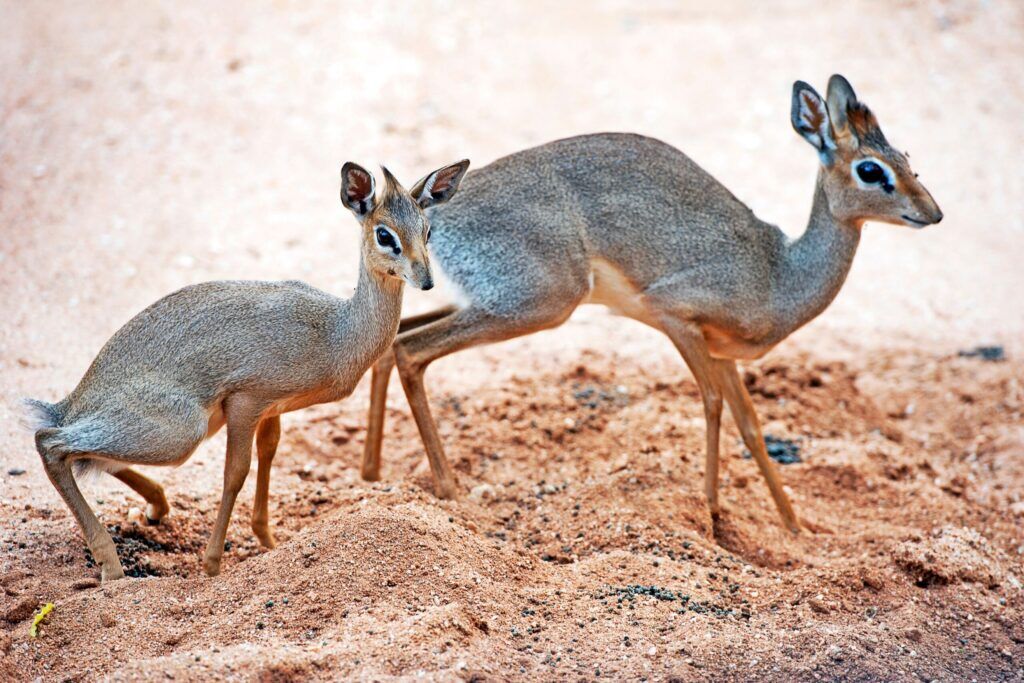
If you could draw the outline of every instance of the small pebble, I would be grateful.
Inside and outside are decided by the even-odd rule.
[[[26,470],[20,468],[14,467],[16,468],[11,468],[7,470],[8,475],[13,476],[19,476],[25,474]]]
[[[146,524],[146,519],[142,510],[137,507],[133,507],[128,510],[127,518],[130,523],[140,526]]]
[[[989,346],[981,345],[968,350],[959,350],[959,356],[964,357],[976,357],[986,361],[1001,361],[1006,359],[1004,347],[997,345],[993,345]]]

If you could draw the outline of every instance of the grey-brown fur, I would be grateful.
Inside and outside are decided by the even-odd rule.
[[[245,393],[268,405],[289,397],[322,389],[327,401],[347,396],[363,372],[389,346],[397,330],[401,301],[401,285],[373,279],[364,269],[354,297],[345,301],[301,282],[209,282],[185,287],[153,304],[122,326],[100,351],[76,389],[50,409],[55,423],[37,433],[37,440],[49,453],[92,454],[111,460],[129,459],[140,464],[164,464],[185,459],[206,435],[210,408],[231,394]]]
[[[354,296],[346,301],[301,282],[210,282],[186,287],[160,300],[134,317],[107,341],[74,391],[56,404],[29,400],[35,420],[35,441],[48,475],[77,518],[106,581],[123,576],[111,539],[83,500],[72,475],[72,465],[94,465],[113,474],[147,498],[150,517],[156,522],[169,509],[160,486],[126,467],[130,464],[175,465],[187,459],[201,441],[226,423],[228,434],[224,495],[205,559],[206,571],[213,576],[219,571],[224,535],[234,501],[249,470],[254,437],[260,459],[252,528],[266,546],[275,543],[266,522],[269,470],[280,433],[279,414],[348,396],[367,368],[390,347],[399,327],[403,281],[422,287],[433,286],[425,244],[428,225],[421,207],[443,201],[453,195],[468,163],[460,162],[453,173],[448,166],[427,177],[443,174],[447,181],[428,197],[413,197],[388,173],[383,191],[375,194],[373,176],[351,162],[343,168],[342,198],[360,220],[362,231],[359,280]],[[382,249],[374,234],[385,227],[398,241],[394,248]]]
[[[564,139],[508,156],[468,175],[456,200],[431,210],[433,259],[463,294],[464,305],[402,330],[391,355],[384,356],[375,368],[363,476],[379,478],[380,439],[387,374],[396,362],[443,497],[455,494],[455,480],[443,452],[423,389],[423,371],[435,359],[473,345],[502,340],[561,324],[581,302],[595,301],[665,332],[677,346],[700,385],[708,420],[708,464],[706,490],[713,512],[717,512],[718,431],[722,401],[728,402],[749,448],[759,463],[788,527],[799,527],[764,445],[751,402],[735,368],[735,360],[758,357],[821,312],[836,295],[848,272],[864,220],[879,220],[920,225],[941,220],[941,212],[911,172],[904,156],[888,146],[876,123],[841,75],[830,80],[828,104],[805,83],[794,84],[793,127],[817,148],[821,162],[807,231],[792,242],[777,228],[760,220],[722,185],[681,152],[661,142],[637,135],[608,133]],[[869,153],[893,168],[894,192],[860,188],[851,177],[850,165]]]

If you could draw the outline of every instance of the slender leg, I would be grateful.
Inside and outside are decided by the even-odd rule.
[[[665,323],[665,331],[678,349],[698,384],[704,406],[706,425],[705,494],[712,517],[720,513],[718,494],[720,425],[722,408],[722,396],[713,368],[715,361],[709,354],[706,343],[700,330],[686,323],[670,320]]]
[[[442,499],[451,499],[457,496],[457,485],[454,473],[444,454],[443,445],[437,430],[435,421],[431,413],[423,382],[425,366],[415,365],[400,352],[395,353],[402,360],[398,361],[401,381],[425,448],[436,487],[436,495]]]
[[[704,405],[706,421],[706,450],[705,493],[712,516],[717,517],[720,511],[720,506],[718,497],[720,420],[721,416],[722,401],[720,393],[715,386],[711,386],[701,392]]]
[[[258,468],[255,498],[251,524],[253,531],[263,546],[271,549],[277,546],[273,533],[269,527],[268,501],[271,466],[276,452],[280,437],[280,416],[274,416],[265,419],[259,423],[256,434],[256,446],[258,458]]]
[[[251,450],[259,412],[234,396],[224,402],[227,428],[227,444],[222,499],[213,531],[204,558],[204,569],[209,576],[215,576],[219,573],[227,529],[235,501],[248,473],[251,463]]]
[[[113,476],[131,488],[144,498],[148,504],[146,511],[147,522],[152,525],[158,524],[169,511],[169,506],[162,486],[144,475],[129,468],[125,468],[113,473]]]
[[[389,350],[373,365],[371,379],[371,392],[367,431],[367,438],[365,443],[361,471],[362,478],[367,481],[380,481],[381,451],[387,398],[387,388],[395,361],[393,352]]]
[[[775,464],[768,456],[760,426],[752,401],[738,373],[735,362],[731,361],[716,361],[716,369],[724,395],[747,447],[752,454],[767,484],[783,522],[792,532],[799,532],[801,528],[788,497],[785,492]]]
[[[380,461],[387,395],[387,389],[390,377],[395,361],[393,353],[389,349],[374,365],[372,371],[370,405],[368,419],[368,429],[361,470],[362,478],[367,481],[378,481],[380,477]],[[399,335],[410,330],[418,328],[447,316],[456,311],[454,307],[449,306],[432,312],[403,319],[399,326]]]
[[[67,456],[50,452],[40,447],[43,463],[49,478],[72,512],[78,523],[93,557],[101,569],[101,581],[105,583],[125,576],[117,555],[115,546],[109,534],[89,507],[75,481]],[[49,430],[43,430],[36,435],[38,444],[40,435]]]
[[[430,363],[442,357],[477,344],[501,341],[559,324],[567,317],[573,308],[562,306],[552,316],[545,316],[534,307],[529,320],[511,320],[495,317],[473,307],[461,309],[446,317],[402,335],[393,347],[400,378],[424,445],[440,498],[453,498],[456,494],[456,482],[454,474],[445,456],[442,443],[432,416],[423,381],[424,372]]]

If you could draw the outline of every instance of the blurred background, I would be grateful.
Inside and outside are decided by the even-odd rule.
[[[173,289],[202,280],[298,278],[345,297],[355,284],[357,224],[338,202],[339,168],[345,160],[388,165],[407,185],[441,164],[468,156],[476,169],[508,153],[565,136],[604,130],[633,131],[661,138],[686,152],[761,216],[797,236],[807,219],[818,159],[789,126],[790,84],[800,78],[822,90],[833,71],[847,76],[895,146],[910,151],[912,163],[947,215],[942,225],[919,231],[869,223],[847,284],[830,310],[787,342],[834,354],[865,354],[878,347],[933,347],[944,353],[987,342],[1019,350],[1024,321],[1024,179],[1018,158],[1024,138],[1024,5],[1014,0],[702,2],[259,3],[29,3],[0,2],[0,412],[6,444],[1,461],[31,471],[17,480],[0,471],[0,499],[57,498],[52,489],[35,487],[41,477],[32,443],[15,425],[16,400],[24,395],[56,401],[71,390],[105,340],[134,313]],[[580,347],[630,349],[651,354],[673,377],[685,371],[666,339],[638,325],[587,308],[559,330],[459,356],[459,377],[450,358],[431,370],[436,387],[494,381],[473,369],[514,365],[529,349],[571,357]],[[408,313],[446,302],[445,288],[407,296]],[[210,465],[210,486],[218,488],[219,454]]]

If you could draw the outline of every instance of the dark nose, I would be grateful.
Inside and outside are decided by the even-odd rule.
[[[941,222],[944,216],[944,214],[940,211],[939,211],[934,219],[934,223],[937,224]]]
[[[434,283],[431,277],[428,277],[423,280],[420,288],[425,291],[431,290],[434,286]]]

